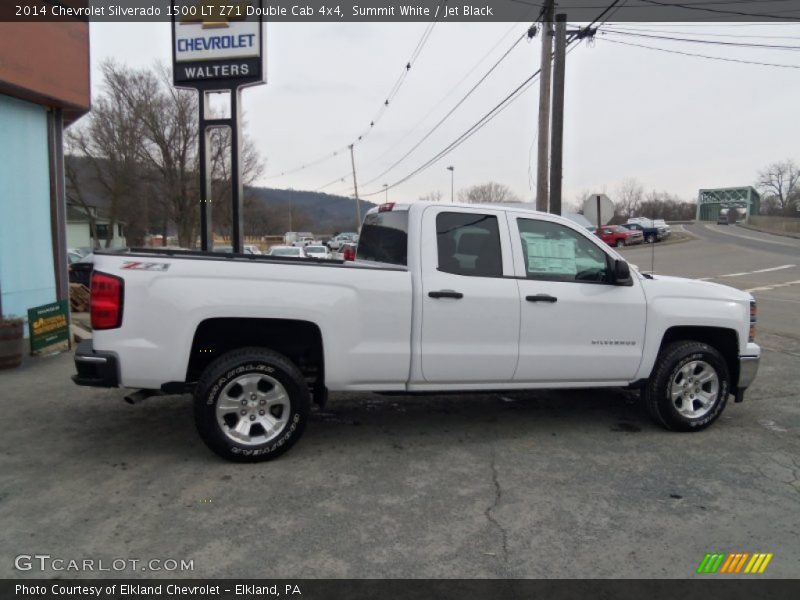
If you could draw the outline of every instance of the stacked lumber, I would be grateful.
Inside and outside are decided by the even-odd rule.
[[[72,312],[88,312],[90,308],[90,290],[85,285],[78,283],[70,283],[70,304]]]

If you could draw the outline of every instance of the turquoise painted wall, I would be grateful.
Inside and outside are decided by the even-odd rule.
[[[0,291],[2,295],[2,310],[5,315],[27,316],[27,309],[55,301],[56,297],[50,218],[50,188],[48,162],[47,115],[44,107],[0,95]]]

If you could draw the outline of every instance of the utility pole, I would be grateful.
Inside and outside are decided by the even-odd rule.
[[[388,203],[388,184],[384,183],[383,186],[385,193],[385,203]]]
[[[542,44],[540,77],[538,139],[537,162],[537,184],[536,209],[542,211],[547,211],[549,187],[548,177],[549,139],[551,88],[552,32],[552,23],[554,11],[554,0],[548,0],[543,15],[541,32]]]
[[[549,212],[560,215],[562,208],[563,139],[564,119],[565,71],[567,14],[557,14],[556,18],[555,47],[552,102],[552,132],[550,171],[550,191]]]
[[[351,144],[349,147],[351,155],[351,160],[353,176],[354,191],[356,203],[356,216],[357,220],[356,227],[356,233],[360,232],[361,222],[360,202],[359,199],[357,186],[356,171],[354,157],[354,144]]]
[[[452,165],[447,167],[447,168],[451,173],[451,204],[454,203],[454,165],[453,167]]]
[[[294,189],[290,187],[289,190],[290,194],[289,215],[289,227],[288,231],[294,231],[293,226],[293,201]]]

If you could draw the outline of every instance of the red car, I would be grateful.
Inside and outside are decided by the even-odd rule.
[[[594,232],[599,236],[604,242],[611,246],[621,247],[636,244],[640,244],[644,242],[644,238],[642,232],[637,230],[631,230],[621,226],[604,226]]]
[[[355,261],[357,248],[356,244],[349,242],[343,244],[339,250],[341,254],[344,261]]]

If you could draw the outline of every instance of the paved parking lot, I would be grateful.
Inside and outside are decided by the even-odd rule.
[[[798,267],[759,271],[800,262],[800,246],[778,246],[785,238],[740,241],[734,233],[690,226],[697,240],[656,249],[656,272],[708,278],[754,291],[760,302],[760,341],[765,348],[760,374],[743,404],[730,404],[717,424],[700,434],[670,434],[649,422],[633,393],[620,390],[396,398],[364,394],[334,395],[325,411],[316,413],[302,441],[278,461],[252,465],[229,464],[212,455],[195,435],[189,396],[154,398],[134,407],[120,401],[125,392],[76,388],[70,383],[71,355],[31,361],[15,372],[0,374],[4,432],[0,444],[0,578],[43,574],[14,571],[15,555],[41,553],[68,559],[192,559],[195,569],[181,576],[244,577],[690,577],[706,552],[774,552],[766,577],[796,577],[800,571],[800,376],[800,285],[772,286],[800,279]],[[644,270],[650,248],[634,248],[624,252]]]

